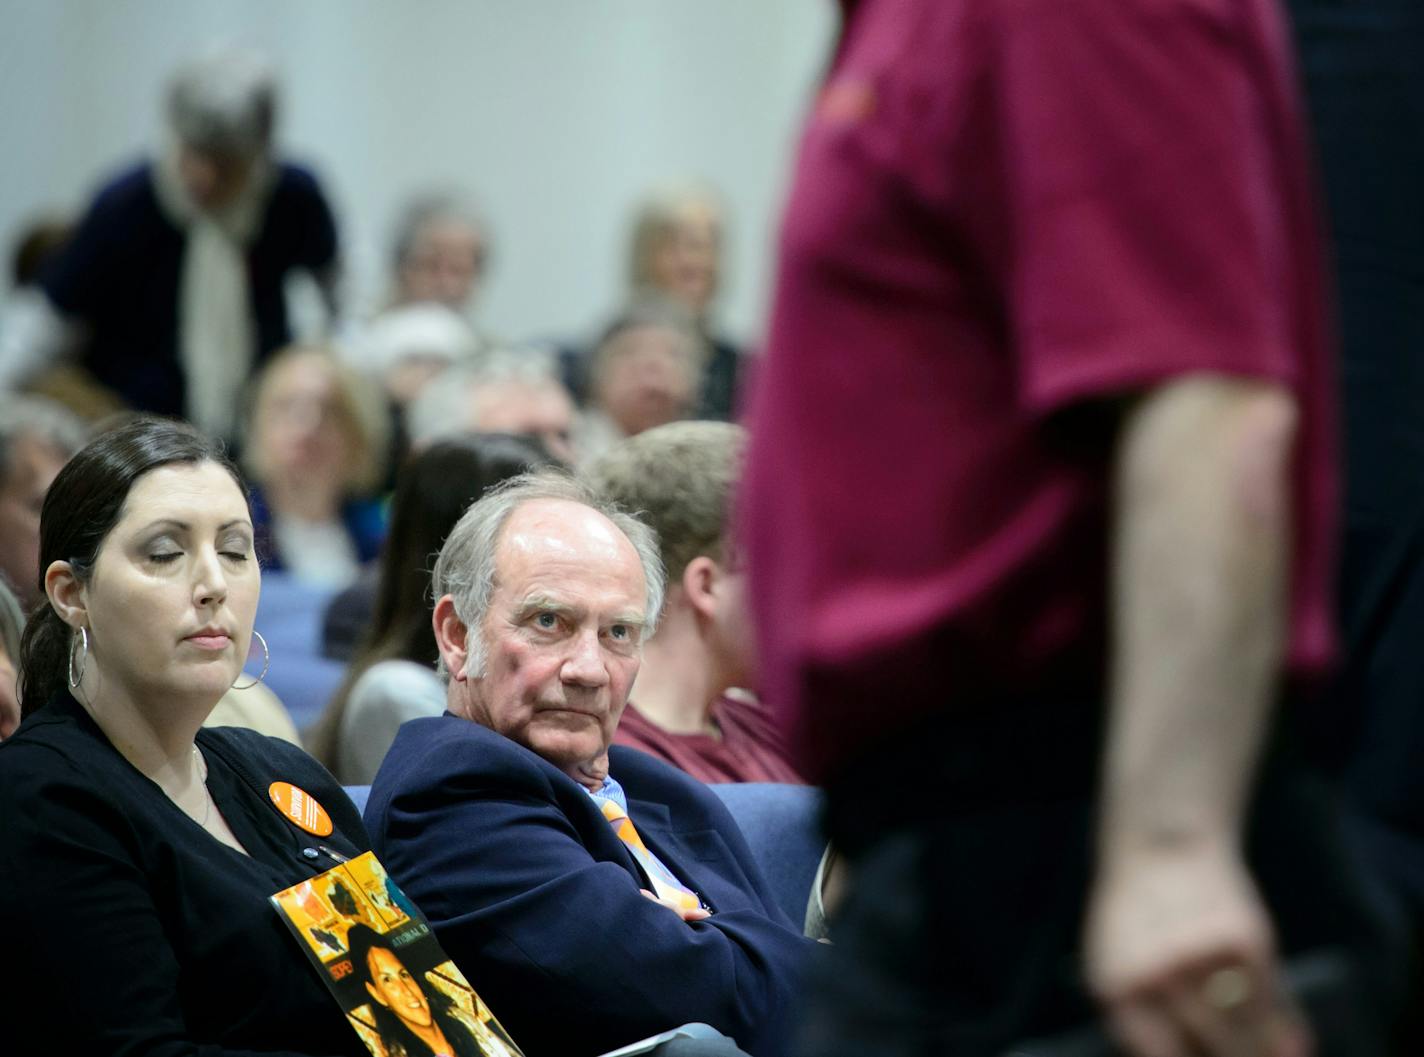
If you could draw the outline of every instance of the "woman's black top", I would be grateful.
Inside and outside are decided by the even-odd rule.
[[[365,1051],[268,897],[370,848],[359,814],[334,779],[299,748],[235,727],[203,730],[196,739],[208,766],[208,787],[217,807],[250,857],[217,841],[117,752],[80,704],[65,693],[31,716],[0,748],[0,953],[6,965],[0,999],[0,1050],[7,1054],[94,1055],[354,1055]],[[335,831],[316,837],[290,823],[268,797],[271,783],[288,782],[310,794],[330,815]]]

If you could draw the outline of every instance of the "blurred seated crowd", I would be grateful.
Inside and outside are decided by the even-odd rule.
[[[629,232],[626,301],[586,340],[513,342],[489,334],[477,323],[477,301],[491,255],[491,225],[465,194],[414,190],[392,233],[388,292],[371,313],[341,303],[342,245],[339,226],[317,175],[276,151],[279,102],[273,69],[255,52],[225,47],[204,53],[173,72],[163,102],[164,150],[107,178],[79,217],[39,217],[14,239],[11,294],[0,310],[0,474],[4,579],[27,609],[39,601],[35,521],[45,488],[86,436],[137,412],[184,418],[224,444],[244,473],[262,567],[314,599],[320,655],[362,672],[378,648],[385,659],[414,661],[432,650],[392,646],[392,623],[410,614],[374,610],[382,549],[414,548],[386,558],[407,571],[425,566],[459,510],[435,513],[415,488],[429,459],[430,473],[457,472],[453,443],[471,459],[457,468],[486,486],[499,479],[520,439],[509,439],[491,463],[459,444],[489,433],[524,439],[530,459],[581,469],[624,439],[672,422],[732,418],[745,353],[714,329],[723,222],[713,193],[691,187],[650,193],[638,208]],[[324,684],[285,703],[300,728],[312,728],[327,703]]]

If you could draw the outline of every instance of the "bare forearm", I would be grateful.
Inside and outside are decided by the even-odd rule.
[[[1105,864],[1175,844],[1230,844],[1236,837],[1254,763],[1272,704],[1285,627],[1289,516],[1288,472],[1295,407],[1281,391],[1258,383],[1199,377],[1174,383],[1148,394],[1129,414],[1121,438],[1115,485],[1112,604],[1111,715],[1106,749],[1101,851]]]

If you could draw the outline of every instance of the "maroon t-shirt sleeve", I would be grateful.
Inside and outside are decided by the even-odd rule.
[[[1118,0],[1008,4],[993,39],[993,71],[1010,235],[1004,258],[1022,407],[1042,413],[1083,398],[1138,388],[1184,372],[1209,371],[1297,382],[1299,361],[1280,309],[1289,302],[1284,223],[1271,139],[1255,79],[1264,75],[1242,59],[1239,7],[1223,0],[1169,0],[1125,4]]]

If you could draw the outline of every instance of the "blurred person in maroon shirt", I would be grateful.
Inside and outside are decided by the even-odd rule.
[[[830,835],[849,857],[853,886],[808,1013],[803,1052],[997,1055],[1025,1039],[1069,1030],[1103,1013],[1115,1038],[1136,1057],[1306,1054],[1311,1032],[1282,988],[1282,961],[1325,948],[1343,952],[1362,1024],[1379,1022],[1399,979],[1387,924],[1340,835],[1335,804],[1294,749],[1290,710],[1275,705],[1314,681],[1331,663],[1330,578],[1336,494],[1331,363],[1316,211],[1284,28],[1271,0],[1041,0],[980,6],[957,0],[847,0],[843,33],[805,133],[785,219],[768,359],[757,382],[744,514],[766,696],[791,729],[807,777],[828,786]]]

